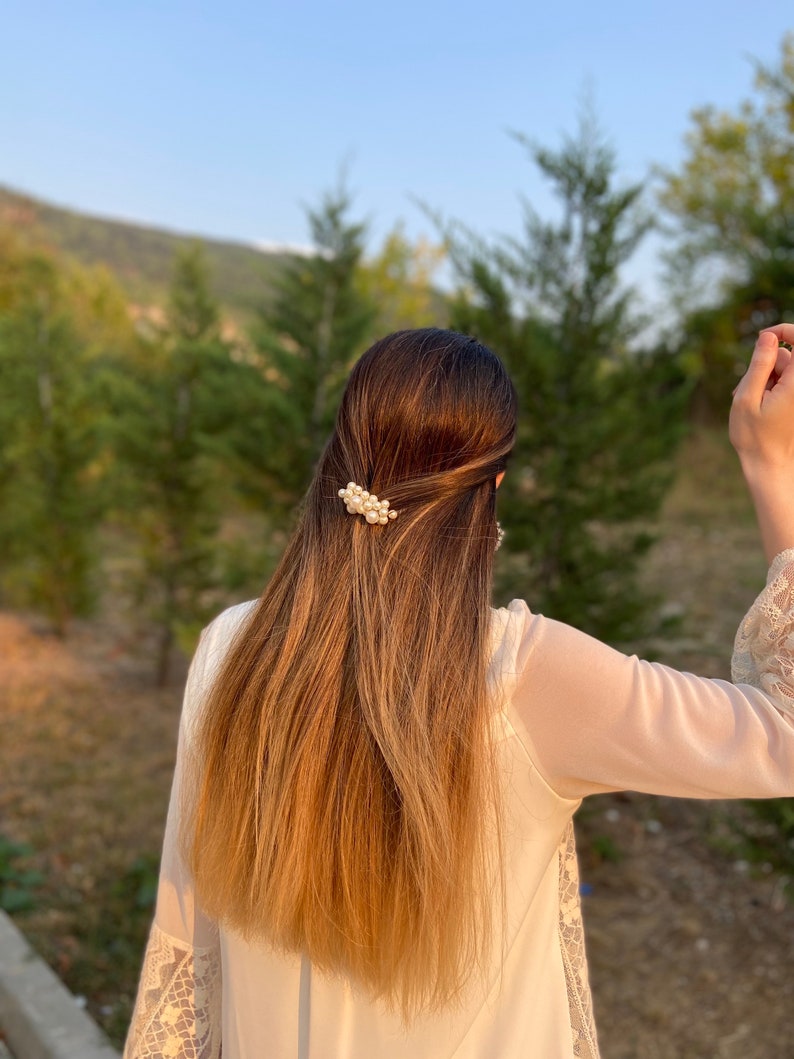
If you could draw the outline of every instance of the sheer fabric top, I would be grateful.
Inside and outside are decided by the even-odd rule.
[[[516,1059],[534,1055],[561,1059],[598,1059],[598,1049],[587,977],[571,819],[582,798],[591,793],[624,789],[695,798],[762,798],[794,795],[794,553],[792,549],[774,559],[766,586],[738,629],[733,660],[734,683],[698,677],[625,655],[568,626],[532,613],[521,600],[494,612],[490,677],[495,706],[493,734],[499,745],[505,792],[506,917],[489,975],[472,983],[458,1008],[406,1027],[351,982],[318,974],[304,955],[275,953],[264,944],[252,945],[204,916],[194,901],[192,884],[177,847],[181,786],[195,731],[196,718],[226,649],[251,613],[251,603],[230,609],[205,630],[188,678],[181,725],[177,763],[165,837],[157,906],[124,1059],[219,1059],[331,1059]]]

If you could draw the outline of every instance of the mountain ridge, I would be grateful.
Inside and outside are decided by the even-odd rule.
[[[275,275],[292,254],[289,250],[273,251],[250,244],[166,229],[131,221],[103,217],[56,205],[19,190],[0,184],[0,227],[8,227],[35,243],[72,258],[84,266],[104,265],[112,272],[131,301],[144,305],[163,305],[166,299],[175,256],[179,249],[197,242],[203,246],[210,273],[212,290],[224,310],[234,317],[250,318],[269,297]]]

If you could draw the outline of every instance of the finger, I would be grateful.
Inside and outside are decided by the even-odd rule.
[[[760,334],[770,333],[774,334],[778,340],[790,344],[794,344],[794,324],[790,323],[783,323],[764,329]]]
[[[760,333],[758,337],[748,369],[735,391],[736,399],[745,399],[755,406],[760,406],[768,382],[774,371],[778,356],[779,340],[775,333],[770,329]]]
[[[784,347],[780,346],[778,349],[777,358],[774,371],[778,376],[782,375],[791,362],[792,352]]]
[[[774,369],[766,384],[766,390],[768,391],[774,388],[781,380],[791,361],[791,352],[784,346],[779,346],[778,353]]]

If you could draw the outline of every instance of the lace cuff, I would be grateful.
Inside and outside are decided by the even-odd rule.
[[[122,1059],[219,1059],[221,1052],[221,991],[220,956],[218,947],[196,949],[166,934],[155,923],[152,927],[146,950],[136,1003]]]
[[[560,907],[558,932],[566,981],[572,1041],[572,1055],[578,1059],[599,1059],[599,1054],[588,975],[580,899],[579,877],[573,823],[569,821],[562,837],[558,852],[560,879],[559,899]]]
[[[773,561],[769,570],[766,586],[744,618],[737,632],[732,661],[732,678],[735,683],[745,683],[764,690],[783,713],[794,719],[794,548],[780,553]]]

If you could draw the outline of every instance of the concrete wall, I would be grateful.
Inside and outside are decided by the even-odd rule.
[[[7,915],[0,910],[0,1025],[14,1059],[118,1059],[118,1053],[88,1014],[79,1007],[74,997],[41,958],[37,956]]]

